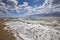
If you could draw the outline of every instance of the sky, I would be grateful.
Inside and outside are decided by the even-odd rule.
[[[0,18],[5,17],[25,17],[36,14],[49,13],[56,12],[60,12],[60,0],[0,0]]]

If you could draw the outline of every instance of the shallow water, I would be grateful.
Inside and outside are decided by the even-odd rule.
[[[60,40],[60,30],[56,30],[56,29],[51,27],[45,26],[38,24],[33,24],[31,23],[29,24],[25,22],[25,23],[21,21],[6,21],[8,22],[4,22],[6,23],[4,24],[8,26],[4,27],[5,30],[9,30],[7,31],[13,33],[13,35],[16,39],[17,40]]]

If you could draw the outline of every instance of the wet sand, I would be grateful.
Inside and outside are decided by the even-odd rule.
[[[4,25],[4,22],[7,22],[3,19],[0,19],[0,40],[15,40],[15,36],[14,38],[12,33],[9,34],[8,31],[4,30],[4,27],[6,27],[6,25]]]

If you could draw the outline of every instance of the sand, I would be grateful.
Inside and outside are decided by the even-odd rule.
[[[7,26],[3,24],[6,22],[4,19],[0,19],[0,40],[15,40],[15,36],[14,38],[12,33],[9,34],[9,32],[5,30],[4,31],[4,27],[5,27]]]

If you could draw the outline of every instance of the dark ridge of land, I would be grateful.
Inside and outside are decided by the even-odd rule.
[[[3,24],[6,22],[4,19],[0,19],[0,40],[16,40],[14,36],[13,38],[13,33],[8,34],[10,33],[9,32],[5,30],[4,31],[4,27],[5,27],[7,26]]]

